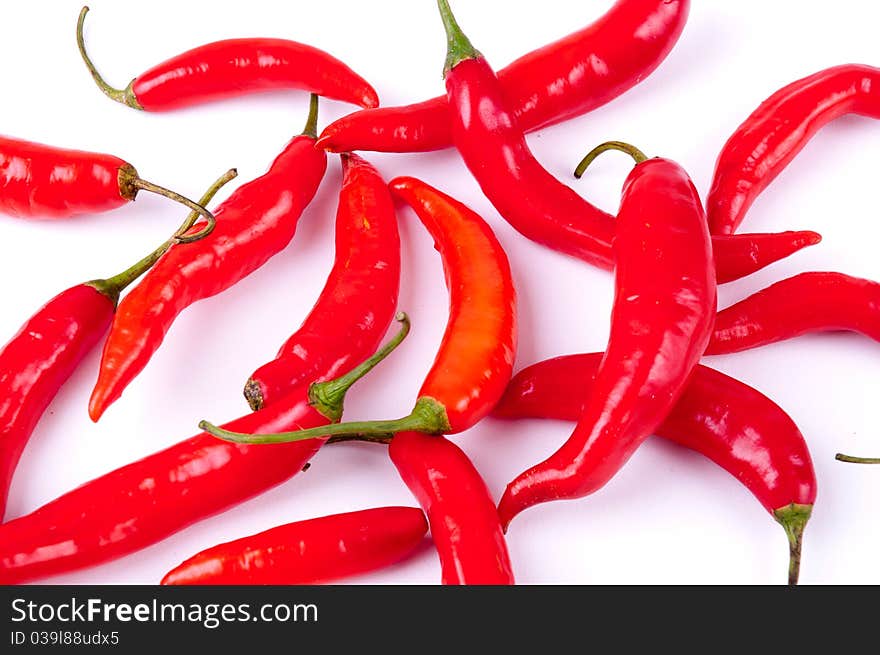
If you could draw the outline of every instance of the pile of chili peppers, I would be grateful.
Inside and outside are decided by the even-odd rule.
[[[587,113],[631,89],[662,64],[686,26],[690,0],[618,0],[601,19],[496,71],[459,27],[447,0],[437,0],[448,46],[445,96],[403,107],[381,107],[374,87],[342,61],[311,45],[277,38],[235,38],[198,46],[151,68],[120,89],[107,84],[86,51],[83,7],[76,29],[78,51],[98,88],[111,99],[141,111],[166,112],[251,93],[293,88],[311,94],[306,128],[287,143],[263,175],[242,185],[213,211],[207,208],[217,190],[236,175],[231,169],[197,202],[142,179],[130,164],[116,157],[0,137],[0,212],[27,219],[60,219],[121,208],[142,189],[164,194],[193,210],[181,227],[155,251],[119,275],[74,286],[38,310],[0,351],[0,521],[0,583],[22,583],[99,564],[138,551],[305,471],[318,449],[353,440],[388,449],[389,459],[420,507],[375,507],[290,523],[220,544],[169,565],[161,584],[302,584],[335,581],[392,565],[424,548],[428,532],[440,561],[443,584],[513,584],[516,579],[506,540],[518,514],[548,501],[582,499],[607,485],[647,438],[655,434],[709,457],[746,487],[786,532],[790,554],[788,583],[797,584],[803,537],[818,491],[808,442],[783,408],[754,388],[701,364],[703,356],[739,352],[811,332],[850,330],[880,341],[880,284],[835,272],[803,272],[718,311],[716,285],[742,278],[821,240],[817,233],[735,234],[753,202],[824,124],[849,112],[880,118],[880,69],[856,63],[829,68],[779,89],[745,120],[722,148],[705,205],[685,169],[672,159],[645,156],[635,145],[609,140],[588,153],[574,173],[579,178],[604,151],[623,151],[635,160],[614,216],[599,209],[547,170],[529,148],[526,133]],[[202,420],[195,436],[90,481],[22,517],[4,516],[6,496],[22,451],[55,394],[106,334],[88,413],[96,422],[146,366],[181,313],[195,302],[224,292],[290,246],[300,217],[323,183],[330,153],[339,153],[342,176],[336,216],[334,265],[316,304],[270,362],[255,367],[243,388],[252,412],[221,427]],[[388,180],[357,151],[420,152],[454,147],[492,206],[524,238],[613,273],[615,296],[605,352],[567,355],[515,369],[519,320],[513,270],[500,242],[485,219],[447,193],[411,176]],[[445,272],[449,311],[447,328],[409,414],[400,418],[341,423],[345,393],[398,346],[412,327],[400,309],[401,247],[398,219],[412,221],[413,214],[433,238]],[[552,455],[519,474],[497,498],[462,448],[447,437],[469,431],[489,416],[505,420],[540,418],[568,421],[576,425]],[[318,132],[318,96],[363,107]],[[839,455],[841,461],[869,463],[878,460]],[[382,345],[395,318],[401,329]]]

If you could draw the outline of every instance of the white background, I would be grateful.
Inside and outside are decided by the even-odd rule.
[[[9,516],[25,514],[79,484],[193,434],[200,417],[222,422],[248,411],[239,389],[255,367],[269,359],[311,308],[331,266],[339,165],[336,157],[290,248],[231,290],[188,309],[176,322],[161,350],[97,426],[85,412],[98,363],[99,348],[66,385],[39,424],[17,470],[9,502]],[[789,3],[742,0],[738,2],[695,2],[683,37],[669,58],[645,83],[596,112],[529,137],[541,163],[565,181],[584,152],[600,141],[620,138],[683,163],[705,195],[718,151],[730,133],[765,97],[784,84],[828,66],[846,62],[878,63],[880,6],[864,0]],[[543,505],[520,516],[511,527],[508,544],[519,583],[784,583],[788,551],[783,531],[734,478],[697,455],[652,438],[606,488],[588,499]],[[79,1],[8,3],[0,22],[2,133],[46,143],[114,153],[133,163],[144,177],[195,196],[230,165],[241,175],[227,190],[260,174],[305,119],[307,98],[301,91],[254,97],[163,115],[142,114],[108,101],[94,88],[76,53],[74,31]],[[433,1],[401,0],[298,2],[152,2],[147,5],[94,0],[85,32],[91,53],[107,79],[120,85],[148,67],[197,44],[228,37],[277,36],[316,44],[346,61],[373,83],[387,106],[440,94],[445,41]],[[880,455],[877,401],[880,345],[855,335],[819,335],[706,362],[774,397],[800,425],[812,449],[821,491],[804,545],[802,583],[880,583],[880,468],[837,464],[834,452]],[[721,290],[722,307],[784,277],[808,270],[834,270],[879,279],[880,212],[876,200],[880,124],[849,116],[824,129],[752,208],[744,230],[816,229],[826,237],[822,244]],[[425,155],[366,155],[387,175],[417,175],[463,200],[485,217],[509,252],[519,291],[521,334],[518,367],[555,355],[604,349],[612,297],[611,276],[528,242],[507,226],[483,197],[453,150]],[[347,445],[324,448],[307,474],[143,551],[113,563],[49,580],[54,583],[155,583],[170,568],[199,549],[287,522],[374,506],[415,503],[380,447]],[[143,194],[135,205],[107,214],[48,224],[0,217],[0,272],[3,278],[0,341],[6,340],[32,312],[56,293],[79,282],[119,272],[159,242],[183,217],[166,201]],[[439,260],[427,235],[410,211],[400,211],[405,276],[399,305],[413,317],[414,331],[399,352],[349,395],[347,419],[394,417],[406,413],[437,348],[446,321],[447,299]],[[596,19],[611,1],[469,2],[453,2],[462,27],[496,67]],[[569,425],[549,422],[506,423],[488,420],[456,439],[479,466],[496,498],[515,475],[553,452],[568,435]],[[614,212],[629,160],[609,155],[576,188],[592,201]],[[352,582],[433,583],[440,580],[437,556],[429,546],[403,564]],[[353,109],[340,103],[323,102],[321,126]]]

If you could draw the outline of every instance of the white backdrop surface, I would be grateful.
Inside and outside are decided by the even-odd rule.
[[[338,158],[333,158],[326,178],[289,248],[228,292],[193,306],[179,318],[152,362],[96,426],[85,413],[101,350],[93,353],[60,393],[37,428],[17,470],[9,502],[9,516],[23,515],[81,483],[193,434],[200,417],[222,422],[248,411],[240,387],[255,367],[271,358],[313,305],[333,261],[333,218],[340,177]],[[600,141],[620,138],[683,163],[705,195],[717,153],[729,134],[763,99],[782,85],[823,68],[845,62],[880,63],[880,5],[864,1],[777,3],[742,0],[736,3],[695,2],[683,38],[662,67],[636,89],[591,114],[529,136],[534,152],[550,171],[566,180],[584,152]],[[788,555],[784,532],[735,479],[698,455],[652,438],[606,488],[587,499],[543,505],[518,517],[507,536],[515,571],[520,583],[783,583]],[[80,2],[63,0],[50,3],[9,3],[0,24],[2,133],[41,142],[119,154],[145,177],[195,196],[230,165],[241,174],[220,196],[259,174],[304,121],[308,96],[300,92],[261,95],[169,114],[143,114],[110,102],[94,88],[76,52],[73,33]],[[340,57],[373,83],[385,106],[419,100],[441,93],[445,41],[434,3],[399,0],[300,2],[178,2],[155,0],[147,5],[93,0],[85,38],[104,76],[120,85],[157,62],[200,43],[238,36],[277,36],[311,43]],[[836,463],[835,452],[880,455],[879,407],[880,345],[855,335],[821,335],[705,361],[774,397],[798,423],[812,448],[820,494],[804,543],[802,583],[880,583],[880,469]],[[867,118],[847,117],[824,129],[751,209],[745,230],[817,229],[825,242],[720,290],[722,307],[796,272],[828,269],[880,280],[880,210],[875,203],[880,125]],[[389,178],[403,174],[419,176],[467,203],[487,219],[508,251],[518,285],[521,333],[518,368],[557,354],[602,350],[607,339],[612,277],[531,243],[514,232],[493,210],[453,150],[423,155],[366,155]],[[170,568],[199,549],[291,521],[381,505],[416,504],[380,447],[346,445],[323,449],[310,470],[263,495],[122,560],[47,580],[53,583],[155,583]],[[182,217],[167,201],[143,194],[136,204],[113,213],[54,223],[2,218],[0,340],[4,341],[47,299],[78,282],[114,274],[152,248]],[[429,238],[409,211],[400,211],[404,273],[400,304],[413,317],[414,331],[399,352],[350,393],[345,417],[358,420],[406,414],[441,338],[448,308],[441,266]],[[496,67],[597,18],[612,4],[609,0],[540,2],[454,2],[461,26]],[[568,435],[569,425],[535,421],[511,423],[488,420],[456,439],[479,467],[496,499],[512,476],[550,454]],[[631,163],[624,157],[608,157],[575,188],[611,212]],[[434,549],[428,548],[394,568],[353,579],[354,583],[436,583],[440,578]],[[322,104],[321,127],[353,109],[328,100]]]

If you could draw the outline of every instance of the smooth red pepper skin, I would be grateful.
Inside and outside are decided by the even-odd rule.
[[[842,330],[860,333],[880,343],[880,286],[877,282],[832,272],[809,272],[785,279],[723,310],[718,313],[712,338],[706,351],[707,355],[735,353],[812,333]]]
[[[391,181],[390,188],[396,196],[411,206],[435,240],[435,248],[440,252],[450,296],[450,315],[440,349],[419,392],[419,398],[429,398],[438,402],[445,408],[451,434],[471,427],[488,414],[500,398],[512,374],[517,344],[516,293],[507,256],[491,229],[482,218],[457,200],[414,178],[402,177]]]
[[[656,429],[656,435],[706,456],[740,481],[771,514],[792,504],[813,505],[818,487],[808,447],[799,429],[785,411],[763,394],[741,382],[705,366],[698,366],[680,399],[666,418]],[[585,399],[593,395],[598,371],[604,352],[559,357],[534,364],[516,374],[493,415],[505,419],[539,418],[575,421],[580,417]]]
[[[752,204],[763,191],[788,165],[819,130],[828,123],[846,114],[857,114],[880,119],[880,69],[866,65],[848,64],[827,69],[797,81],[779,90],[762,103],[740,126],[726,143],[717,160],[713,182],[707,201],[707,209],[711,232],[715,234],[729,234],[734,232],[742,222]]]
[[[389,447],[389,454],[401,477],[427,514],[432,536],[440,558],[442,570],[442,583],[446,585],[513,585],[514,578],[504,537],[493,500],[481,476],[464,452],[450,441],[441,436],[431,436],[413,432],[402,432],[393,438]]]
[[[750,275],[805,248],[818,244],[822,239],[821,235],[812,231],[788,231],[779,233],[762,233],[712,236],[712,240],[717,280],[718,284],[730,282]]]
[[[245,394],[254,410],[272,402],[293,387],[322,379],[331,379],[343,374],[375,352],[394,317],[397,308],[400,280],[400,241],[394,204],[387,186],[376,169],[365,160],[352,153],[343,156],[343,181],[336,221],[336,252],[334,265],[318,301],[301,326],[282,346],[275,359],[254,372],[246,387]],[[324,372],[323,378],[317,375],[318,370]]]
[[[710,240],[700,198],[684,170],[669,160],[651,159],[637,165],[625,183],[615,242],[616,260],[616,293],[607,352],[596,382],[596,391],[586,402],[577,426],[568,441],[545,461],[524,472],[508,485],[498,509],[505,527],[516,514],[540,502],[583,497],[597,490],[612,478],[644,440],[655,430],[675,405],[707,345],[715,315],[716,292]]]
[[[120,304],[103,352],[100,372],[90,401],[89,414],[96,421],[110,404],[119,398],[125,388],[144,367],[160,345],[176,317],[189,305],[224,291],[260,267],[270,258],[285,248],[294,236],[300,215],[314,196],[326,170],[326,154],[314,147],[314,138],[298,135],[275,160],[266,174],[240,187],[214,213],[218,224],[209,236],[184,248],[172,247]]]
[[[690,8],[690,0],[619,0],[606,14],[588,27],[524,56],[499,72],[507,103],[517,116],[522,129],[531,131],[581,115],[609,102],[640,82],[656,69],[669,53],[683,30]],[[332,151],[368,150],[390,152],[412,152],[442,149],[452,145],[451,113],[444,97],[408,106],[360,111],[343,118],[326,127],[318,144]]]
[[[378,96],[369,83],[338,59],[312,46],[284,39],[258,38],[242,38],[213,42],[182,53],[148,70],[133,81],[132,90],[139,106],[147,111],[168,111],[256,92],[290,88],[306,90],[317,95],[371,108],[379,105]]]
[[[124,186],[124,176],[137,177],[135,169],[125,161],[112,155],[59,148],[12,138],[0,136],[0,213],[27,218],[59,219],[82,214],[100,213],[115,209],[134,199],[137,190]]]
[[[51,300],[33,315],[0,351],[0,521],[4,516],[7,497],[13,474],[25,446],[36,425],[54,397],[82,360],[97,344],[109,328],[115,308],[114,301],[88,284],[81,284],[66,290]]]
[[[424,513],[419,509],[404,507],[383,507],[291,523],[204,550],[190,558],[168,573],[162,580],[162,585],[289,585],[322,584],[387,567],[406,557],[421,544],[428,528]]]
[[[616,218],[591,204],[545,169],[533,155],[515,117],[508,110],[499,80],[483,58],[463,60],[446,77],[454,141],[465,162],[486,196],[505,219],[524,236],[551,249],[575,256],[592,265],[611,271],[614,265],[613,242],[616,230]],[[725,236],[713,240],[719,282],[728,282],[750,274],[819,240],[820,236],[812,232]]]
[[[189,439],[97,478],[65,494],[27,515],[0,526],[0,584],[17,584],[100,564],[127,555],[164,539],[194,523],[209,517],[261,493],[298,473],[324,443],[323,438],[275,446],[248,446],[228,443],[203,434]],[[263,410],[250,414],[228,424],[230,428],[253,431],[295,429],[329,424],[329,420],[310,406],[305,388],[301,388]]]

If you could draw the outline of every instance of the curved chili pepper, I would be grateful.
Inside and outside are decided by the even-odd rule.
[[[242,186],[217,208],[218,226],[212,234],[191,250],[170,249],[150,272],[121,302],[103,351],[99,376],[90,399],[89,415],[96,422],[110,404],[119,398],[125,388],[144,367],[160,345],[176,317],[187,307],[195,302],[223,292],[256,270],[288,245],[295,233],[300,215],[313,198],[326,170],[326,154],[314,147],[314,128],[317,118],[317,98],[313,95],[310,115],[305,132],[291,141],[274,161],[266,174]]]
[[[475,51],[450,15],[448,25],[451,53],[445,71],[454,143],[486,196],[502,216],[519,232],[531,240],[610,271],[614,264],[612,245],[616,230],[615,218],[591,204],[545,169],[533,155],[514,115],[510,112],[500,83],[484,58]],[[817,243],[822,238],[812,231],[769,235],[739,235],[719,238],[714,244],[719,282],[727,282],[752,273],[804,247]]]
[[[265,491],[299,473],[326,440],[322,438],[275,447],[254,447],[231,444],[200,434],[79,486],[27,515],[0,526],[0,584],[16,584],[104,563],[134,552],[162,540],[196,522],[212,516]],[[243,430],[273,430],[325,425],[340,418],[346,390],[398,346],[408,331],[408,320],[402,314],[403,330],[372,358],[342,378],[322,384],[320,397],[315,397],[305,385],[266,408],[230,422],[227,427]]]
[[[780,281],[718,313],[713,334],[706,351],[707,355],[725,354],[743,351],[796,337],[807,333],[843,330],[860,333],[880,343],[880,283],[832,272],[808,272]]]
[[[420,509],[405,507],[383,507],[307,520],[285,525],[203,550],[185,561],[163,577],[161,585],[288,585],[321,584],[387,567],[409,555],[422,541],[428,529],[424,514]]]
[[[148,269],[179,239],[191,228],[199,214],[192,213],[174,235],[153,252],[125,271],[112,277],[79,284],[57,295],[33,315],[0,351],[0,522],[4,516],[8,492],[14,472],[25,446],[42,415],[61,387],[108,330],[121,292]],[[219,179],[200,200],[200,204],[207,204],[219,189],[237,174],[232,169]],[[206,229],[193,236],[201,238],[211,231]]]
[[[516,349],[516,296],[507,256],[488,225],[478,215],[461,203],[416,179],[405,177],[392,180],[389,186],[397,197],[411,205],[432,236],[442,259],[450,296],[450,316],[440,349],[420,390],[412,414],[398,420],[343,423],[326,428],[329,436],[385,441],[388,436],[399,432],[412,431],[430,434],[454,434],[469,429],[488,414],[500,398],[511,376]],[[267,433],[251,434],[221,429],[203,420],[199,427],[215,436],[234,442],[257,444],[280,443],[311,438],[317,435],[308,430],[272,434]]]
[[[543,462],[522,473],[508,485],[498,507],[502,523],[506,527],[515,515],[537,503],[588,496],[609,481],[642,443],[668,415],[680,397],[709,340],[716,307],[716,291],[708,229],[699,196],[683,168],[668,159],[648,159],[631,148],[638,163],[625,182],[618,222],[618,233],[614,244],[617,262],[615,279],[616,292],[607,351],[596,380],[595,391],[586,401],[574,432],[563,446]],[[600,145],[587,159],[608,148]]]
[[[453,443],[441,436],[430,436],[415,432],[401,432],[390,441],[389,454],[401,477],[427,514],[433,539],[441,561],[442,583],[446,585],[513,585],[514,578],[504,537],[494,503],[484,481],[465,453]]]
[[[506,99],[523,129],[529,131],[554,124],[588,112],[605,104],[622,94],[650,75],[668,55],[683,30],[690,8],[690,0],[618,0],[606,14],[588,27],[522,57],[499,72]],[[360,111],[342,118],[326,128],[319,139],[319,146],[335,152],[362,150],[393,152],[411,152],[436,150],[452,146],[451,113],[444,96],[408,106]]]
[[[789,584],[796,584],[799,572],[803,533],[816,499],[817,483],[809,449],[799,429],[785,411],[765,395],[737,380],[705,366],[697,366],[684,392],[668,416],[656,429],[657,435],[706,456],[741,482],[785,530],[790,546]],[[494,416],[507,419],[539,418],[578,421],[585,400],[593,395],[597,376],[604,352],[560,357],[540,362],[524,369],[514,376],[504,396],[493,412]]]
[[[880,69],[859,64],[848,64],[824,70],[790,84],[768,98],[743,122],[726,143],[717,160],[712,187],[707,200],[707,210],[711,233],[716,234],[729,234],[734,232],[744,219],[749,208],[759,195],[787,166],[817,132],[826,124],[844,115],[852,113],[880,119]]]
[[[396,312],[400,280],[400,242],[394,205],[386,184],[373,166],[355,154],[343,154],[343,181],[336,221],[336,248],[335,263],[318,301],[297,332],[284,343],[275,359],[258,369],[247,382],[244,393],[251,407],[256,410],[280,396],[292,387],[318,379],[316,371],[324,371],[327,378],[332,378],[347,370],[377,348]]]
[[[374,89],[348,66],[328,53],[308,45],[283,39],[261,38],[229,39],[211,43],[189,50],[154,67],[132,80],[125,89],[115,89],[105,82],[86,53],[83,36],[83,26],[89,7],[82,7],[77,26],[77,42],[81,56],[99,89],[111,99],[136,109],[154,112],[168,111],[256,92],[284,89],[301,89],[317,95],[370,108],[378,107],[379,99]]]
[[[159,194],[182,204],[213,222],[213,216],[207,209],[175,192],[142,179],[132,165],[112,155],[59,148],[0,135],[0,213],[29,218],[65,218],[78,215],[111,211],[135,199],[139,191],[143,190]]]

